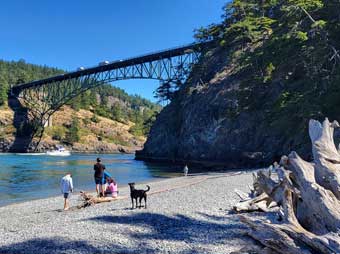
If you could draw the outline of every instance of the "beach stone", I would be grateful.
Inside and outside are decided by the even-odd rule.
[[[251,184],[252,178],[250,172],[244,172],[237,175],[230,173],[214,173],[203,175],[172,178],[148,183],[151,188],[148,198],[148,208],[130,210],[131,205],[128,186],[120,188],[120,195],[127,198],[112,202],[99,204],[83,209],[77,209],[65,212],[61,211],[63,199],[60,195],[55,197],[16,204],[0,207],[0,253],[50,254],[59,253],[191,253],[229,253],[233,251],[237,251],[250,244],[254,244],[252,240],[243,235],[242,230],[246,228],[239,222],[237,215],[228,213],[234,203],[239,202],[239,198],[234,192],[235,188],[247,192],[247,184]],[[75,206],[81,202],[78,195],[71,195],[71,205]],[[137,184],[137,189],[146,189],[145,184]]]

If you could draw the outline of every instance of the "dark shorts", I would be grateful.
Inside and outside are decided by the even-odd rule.
[[[65,199],[67,199],[69,197],[69,193],[65,193],[63,194]]]
[[[93,178],[95,179],[95,184],[99,184],[102,185],[103,183],[103,178],[101,177],[99,178],[97,177]]]

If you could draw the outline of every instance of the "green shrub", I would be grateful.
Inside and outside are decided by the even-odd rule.
[[[72,144],[79,141],[80,140],[79,129],[79,122],[77,118],[76,118],[72,120],[71,126],[66,134],[64,141],[67,143]]]
[[[100,119],[98,118],[96,114],[93,114],[90,120],[95,123],[99,123],[100,121]]]

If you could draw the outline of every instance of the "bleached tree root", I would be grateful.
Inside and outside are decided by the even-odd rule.
[[[234,211],[239,212],[252,212],[256,211],[265,212],[271,212],[276,210],[275,208],[275,204],[271,205],[273,206],[268,206],[268,201],[270,204],[272,200],[264,193],[252,199],[246,200],[241,201],[238,203],[233,207]]]
[[[240,220],[248,227],[247,235],[253,238],[277,253],[292,254],[327,254],[340,253],[340,154],[336,148],[333,138],[334,128],[339,127],[337,122],[330,123],[327,118],[322,125],[317,121],[311,120],[309,126],[309,132],[311,140],[314,159],[313,163],[305,161],[294,152],[281,158],[280,165],[276,164],[269,169],[259,171],[254,178],[254,188],[257,194],[254,198],[238,203],[233,209],[238,212],[248,212],[255,211],[272,212],[271,204],[277,204],[279,208],[278,220],[270,222],[261,219],[257,220],[245,215],[240,216]],[[274,168],[275,174],[271,173]]]
[[[328,254],[339,253],[340,249],[335,247],[331,246],[326,238],[320,237],[301,229],[300,227],[295,227],[294,225],[285,223],[281,224],[271,224],[267,222],[259,220],[254,219],[249,216],[240,216],[240,220],[248,226],[250,230],[246,233],[256,240],[260,242],[265,246],[281,254],[304,254],[323,253]]]

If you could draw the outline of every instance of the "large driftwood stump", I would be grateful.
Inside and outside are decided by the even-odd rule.
[[[340,154],[335,145],[333,138],[334,128],[339,127],[337,122],[330,123],[327,118],[323,123],[313,120],[309,121],[309,134],[312,142],[313,162],[308,162],[299,157],[295,151],[288,156],[283,156],[279,164],[275,164],[268,169],[259,171],[254,177],[255,197],[241,202],[235,205],[234,210],[238,212],[248,212],[257,211],[266,212],[271,220],[265,219],[255,219],[247,215],[241,215],[240,220],[248,226],[247,234],[268,248],[277,253],[288,254],[312,254],[316,253],[329,254],[340,253]],[[276,219],[269,214],[277,214]]]

